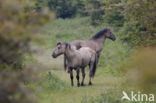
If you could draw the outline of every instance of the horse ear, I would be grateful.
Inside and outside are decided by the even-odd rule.
[[[58,42],[57,45],[60,45],[61,43],[62,42]]]

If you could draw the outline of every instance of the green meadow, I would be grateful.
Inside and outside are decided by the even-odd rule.
[[[154,96],[156,96],[156,27],[156,9],[156,2],[153,0],[0,0],[0,103],[155,103]],[[70,76],[64,69],[64,59],[63,55],[56,58],[52,58],[52,54],[58,42],[61,41],[69,43],[74,40],[87,40],[93,37],[98,32],[108,27],[116,38],[115,42],[107,38],[104,42],[103,49],[100,55],[95,75],[92,79],[93,85],[89,86],[88,84],[89,80],[89,67],[85,69],[86,74],[84,86],[77,87],[76,74],[74,70],[74,86],[71,87]],[[80,75],[80,81],[82,78],[81,73]],[[126,99],[122,97],[130,97]]]
[[[123,75],[120,71],[120,66],[123,62],[128,57],[132,50],[127,44],[121,42],[120,38],[119,29],[110,28],[115,35],[117,39],[115,42],[109,39],[106,39],[97,69],[97,71],[93,80],[93,85],[88,87],[88,68],[86,68],[86,74],[85,82],[86,86],[82,87],[77,87],[75,84],[73,88],[70,85],[70,79],[69,74],[64,71],[63,64],[63,55],[55,59],[51,57],[52,52],[56,46],[56,43],[59,41],[69,42],[73,40],[84,40],[89,39],[99,31],[107,27],[108,26],[104,24],[99,26],[92,26],[89,22],[89,18],[75,18],[73,19],[60,19],[52,21],[40,28],[38,35],[41,39],[41,43],[32,42],[32,50],[37,51],[30,57],[28,57],[27,61],[32,58],[32,63],[39,65],[37,69],[38,73],[37,76],[40,78],[39,83],[30,84],[31,88],[36,88],[38,92],[35,93],[39,102],[40,103],[117,103],[121,102],[121,97],[122,93],[121,90],[123,89],[121,85],[124,80]],[[74,78],[74,82],[76,85],[76,78]]]

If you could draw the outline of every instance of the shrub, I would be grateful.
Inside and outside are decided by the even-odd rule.
[[[40,25],[45,23],[49,18],[49,16],[44,12],[37,12],[28,7],[24,7],[23,5],[25,5],[20,1],[22,0],[0,0],[0,51],[0,98],[0,102],[3,103],[30,103],[35,102],[33,94],[24,86],[24,81],[32,80],[28,77],[31,77],[29,72],[23,70],[29,70],[23,66],[23,62],[24,54],[30,52],[29,45],[30,41],[32,40],[34,36],[33,34],[36,29]],[[32,73],[32,68],[31,71]]]

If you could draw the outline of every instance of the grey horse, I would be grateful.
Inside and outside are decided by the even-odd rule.
[[[97,58],[97,62],[100,56],[101,50],[102,52],[104,42],[106,38],[108,38],[114,41],[116,40],[116,38],[114,34],[113,34],[109,28],[106,28],[100,31],[91,38],[92,39],[86,40],[75,40],[69,43],[72,45],[76,47],[76,49],[80,49],[82,47],[88,47],[96,51],[98,59]],[[66,56],[64,56],[64,68],[66,71],[67,65],[65,64],[67,64],[66,60]]]
[[[53,52],[52,55],[53,58],[59,57],[57,56],[64,54],[66,56],[67,64],[69,71],[71,80],[71,84],[73,87],[73,69],[75,69],[77,74],[76,76],[77,80],[77,86],[80,86],[79,79],[79,69],[81,69],[83,79],[82,77],[81,87],[82,86],[84,85],[85,73],[85,68],[88,64],[89,66],[90,71],[89,74],[89,85],[91,85],[92,84],[91,79],[91,77],[93,77],[95,73],[96,69],[97,60],[97,56],[95,51],[88,47],[83,47],[78,50],[74,49],[76,48],[71,47],[71,45],[67,43],[62,42],[58,42],[57,45],[57,46]]]

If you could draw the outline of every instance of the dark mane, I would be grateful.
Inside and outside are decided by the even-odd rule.
[[[107,31],[107,27],[106,29],[104,29],[95,34],[91,39],[95,39],[99,38],[104,35]]]

